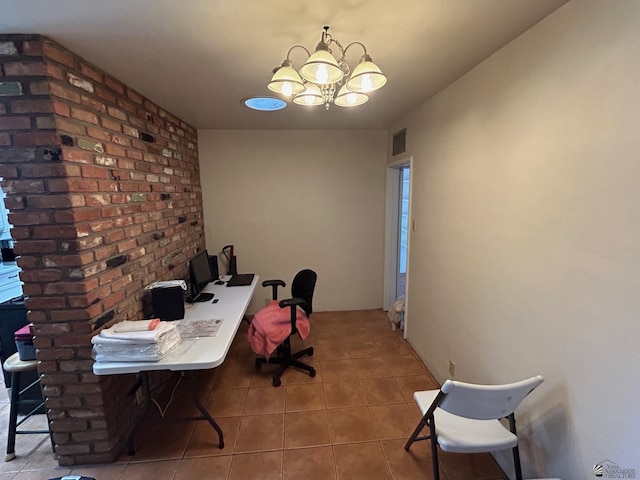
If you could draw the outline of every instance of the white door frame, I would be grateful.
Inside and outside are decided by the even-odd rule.
[[[397,276],[399,237],[398,233],[400,204],[400,183],[401,167],[408,165],[411,171],[410,181],[409,210],[409,228],[407,242],[407,262],[405,304],[405,323],[404,334],[406,339],[409,305],[410,249],[412,225],[411,203],[413,178],[413,156],[408,156],[397,160],[387,165],[386,190],[385,247],[383,296],[383,309],[389,311],[395,300]]]

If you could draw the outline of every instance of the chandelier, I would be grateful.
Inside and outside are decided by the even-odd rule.
[[[366,94],[384,86],[387,80],[377,65],[373,63],[364,45],[359,42],[353,42],[344,47],[328,33],[329,27],[324,26],[321,39],[312,55],[303,45],[295,45],[290,48],[281,67],[276,68],[268,88],[299,105],[313,106],[322,105],[328,110],[332,102],[341,107],[351,107],[364,104],[369,98]],[[346,50],[355,45],[359,45],[365,51],[359,63],[352,71],[345,58]],[[297,72],[290,58],[291,52],[297,48],[303,49],[309,57]],[[331,46],[337,47],[339,58],[334,57]]]

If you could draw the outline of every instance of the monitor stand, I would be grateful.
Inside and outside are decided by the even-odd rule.
[[[215,294],[211,293],[204,293],[204,292],[199,294],[194,298],[189,297],[187,300],[187,303],[196,303],[209,301],[213,299]]]

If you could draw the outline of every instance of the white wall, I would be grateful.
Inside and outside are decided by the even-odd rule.
[[[411,237],[408,338],[440,381],[446,379],[449,359],[457,363],[456,379],[480,382],[507,382],[540,373],[547,380],[523,405],[518,421],[525,441],[522,450],[526,476],[558,476],[565,480],[594,478],[591,466],[606,459],[640,473],[640,208],[640,1],[572,0],[411,114],[392,125],[390,133],[407,126],[408,152],[414,158],[412,212],[417,226]]]
[[[381,308],[382,302],[385,189],[386,131],[265,131],[202,130],[198,132],[206,241],[209,253],[219,252],[223,245],[235,244],[240,272],[257,272],[262,279],[280,278],[289,284],[296,272],[303,268],[313,268],[319,275],[313,304],[316,311],[327,311]],[[264,305],[264,298],[270,298],[270,292],[260,287],[250,308],[254,311]]]

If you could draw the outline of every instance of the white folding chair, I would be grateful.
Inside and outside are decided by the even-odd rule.
[[[405,445],[405,450],[409,450],[414,441],[430,439],[434,480],[439,480],[439,469],[437,453],[438,444],[443,451],[455,453],[467,453],[490,452],[512,448],[517,480],[522,480],[522,476],[514,412],[523,399],[543,381],[543,377],[538,375],[515,383],[500,385],[480,385],[448,380],[443,385],[440,390],[414,392],[414,398],[423,416],[413,433]],[[427,426],[430,434],[419,437],[421,430]],[[508,418],[509,430],[499,421],[503,418]]]

